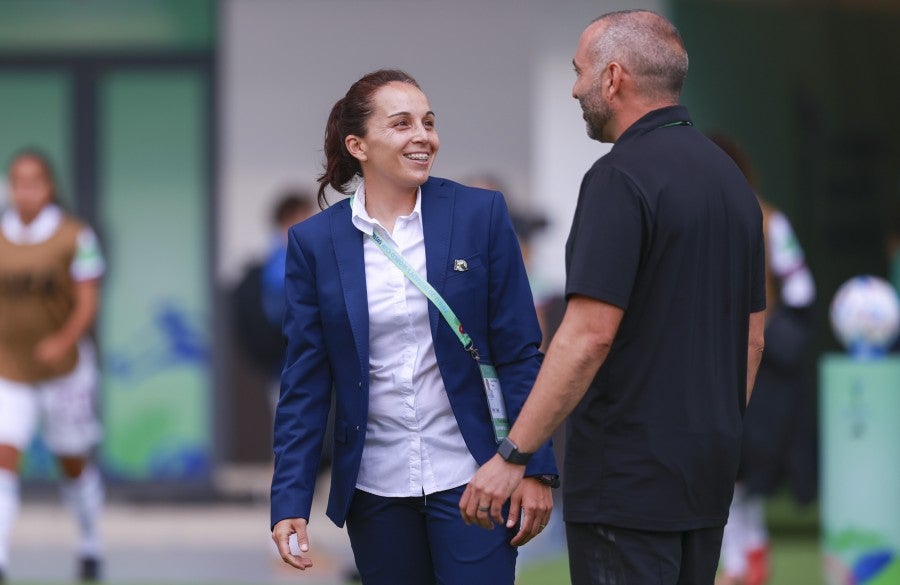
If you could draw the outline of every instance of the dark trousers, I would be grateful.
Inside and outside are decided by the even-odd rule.
[[[657,532],[634,530],[597,524],[566,523],[567,537],[572,585],[713,585],[715,578],[724,528],[711,528],[677,532]]]
[[[465,486],[425,496],[402,498],[381,497],[356,489],[347,519],[347,527],[357,566],[364,585],[514,585],[516,549],[508,543],[516,532],[497,525],[492,531],[465,525],[461,518],[458,505]]]

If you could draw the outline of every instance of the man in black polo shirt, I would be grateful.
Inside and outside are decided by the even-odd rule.
[[[502,520],[500,509],[523,474],[525,460],[571,412],[566,458],[564,502],[572,579],[574,585],[610,583],[646,584],[712,583],[739,460],[742,418],[762,352],[765,299],[762,218],[756,198],[732,160],[693,127],[686,108],[677,105],[687,66],[687,55],[677,30],[664,18],[647,10],[610,13],[593,22],[582,34],[574,60],[577,77],[572,95],[580,101],[590,137],[616,145],[585,174],[566,251],[568,306],[532,393],[499,451],[473,478],[459,505],[465,519],[487,528]],[[513,501],[506,524],[514,524],[520,512]]]

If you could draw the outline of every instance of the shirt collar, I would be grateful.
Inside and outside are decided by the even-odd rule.
[[[622,143],[668,124],[672,124],[680,122],[688,122],[692,124],[687,108],[680,105],[673,105],[650,111],[635,122],[623,132],[613,146],[613,148]]]
[[[45,241],[51,237],[58,227],[62,219],[62,211],[56,204],[49,204],[42,209],[31,223],[27,224],[23,223],[20,216],[16,210],[11,208],[4,213],[0,222],[0,228],[7,239],[16,244],[36,244]]]
[[[351,200],[352,204],[351,211],[351,220],[354,226],[366,235],[372,235],[375,225],[379,226],[385,234],[386,231],[376,219],[370,217],[365,207],[365,183],[363,180],[358,186]],[[418,187],[416,195],[416,200],[413,211],[409,215],[400,217],[412,219],[421,217],[421,187]]]

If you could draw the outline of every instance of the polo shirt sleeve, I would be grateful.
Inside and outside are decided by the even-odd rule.
[[[569,243],[566,296],[582,295],[627,309],[640,261],[645,228],[645,208],[641,194],[632,181],[623,173],[607,165],[599,165],[590,171],[583,181]]]
[[[75,254],[70,269],[70,273],[74,281],[79,282],[100,278],[104,274],[106,266],[95,231],[85,226],[78,235]]]

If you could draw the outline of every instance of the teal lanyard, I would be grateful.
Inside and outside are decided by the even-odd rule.
[[[373,232],[369,237],[385,255],[436,307],[459,339],[463,347],[473,358],[478,364],[486,395],[494,432],[495,439],[498,443],[507,436],[510,428],[499,380],[496,370],[490,363],[482,363],[478,352],[471,337],[464,331],[461,322],[440,294],[412,268],[403,256],[394,248],[385,243],[382,237],[376,233],[373,225]],[[354,197],[350,197],[350,204],[352,209]]]
[[[397,250],[385,243],[382,237],[375,232],[374,227],[370,238],[378,247],[397,267],[436,307],[459,339],[463,347],[478,362],[479,355],[470,336],[464,331],[461,322],[440,294],[416,271],[412,268],[406,260]]]
[[[692,121],[688,120],[681,120],[661,125],[657,127],[657,129],[678,126],[693,126]]]

